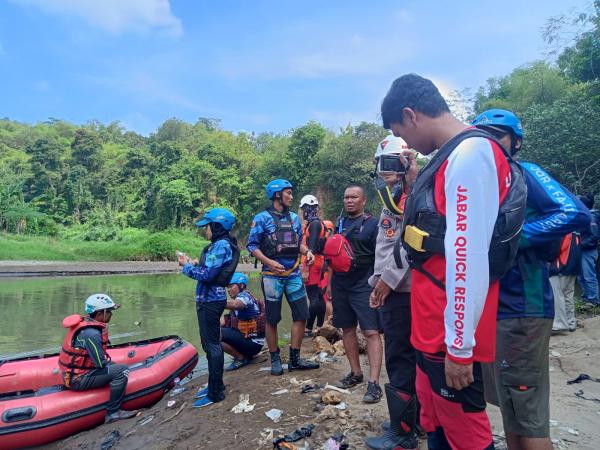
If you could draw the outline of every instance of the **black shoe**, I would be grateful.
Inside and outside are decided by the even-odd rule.
[[[363,382],[363,374],[356,375],[352,372],[350,372],[342,379],[334,383],[334,386],[345,389],[349,389]]]
[[[382,434],[374,437],[370,437],[365,440],[365,445],[372,450],[413,450],[418,448],[418,439],[414,434],[407,436],[402,436],[389,429]]]
[[[138,411],[132,411],[118,410],[118,411],[106,415],[105,419],[105,423],[111,423],[119,420],[128,419],[135,417],[137,415]]]
[[[300,350],[296,349],[290,348],[290,357],[288,363],[288,371],[290,372],[296,370],[308,370],[317,369],[321,366],[317,363],[300,358]]]
[[[363,398],[363,403],[376,403],[380,401],[383,396],[383,393],[381,387],[377,383],[369,381],[368,383],[367,390]]]
[[[278,376],[283,375],[283,369],[280,356],[280,350],[278,349],[274,352],[270,352],[271,358],[271,375]]]

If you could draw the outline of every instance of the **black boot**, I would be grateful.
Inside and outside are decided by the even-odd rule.
[[[385,384],[386,397],[390,419],[390,428],[381,435],[368,438],[364,441],[367,447],[372,450],[405,450],[418,448],[418,442],[415,430],[416,414],[416,400],[415,396],[394,388],[389,384]]]
[[[294,349],[290,347],[290,357],[288,363],[288,371],[301,370],[306,370],[317,369],[321,366],[318,363],[305,360],[305,359],[300,358],[300,349]]]
[[[270,352],[271,358],[271,375],[280,376],[278,375],[283,375],[283,369],[280,356],[280,352],[279,348],[274,352]]]

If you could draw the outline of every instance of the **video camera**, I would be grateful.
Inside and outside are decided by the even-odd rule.
[[[409,164],[404,165],[399,155],[382,155],[378,157],[377,172],[392,172],[400,174],[405,174],[409,167]]]

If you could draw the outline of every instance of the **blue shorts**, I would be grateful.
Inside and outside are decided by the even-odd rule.
[[[304,285],[300,274],[293,274],[288,277],[280,277],[262,276],[262,288],[265,300],[266,316],[266,322],[272,325],[277,325],[281,319],[281,307],[284,293],[290,307],[293,321],[307,321],[309,314],[308,301]]]

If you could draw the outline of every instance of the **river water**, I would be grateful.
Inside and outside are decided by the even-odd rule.
[[[50,353],[58,351],[65,333],[61,323],[63,318],[72,314],[82,314],[85,299],[91,294],[99,292],[107,293],[122,307],[114,313],[109,327],[112,343],[119,343],[167,335],[178,335],[195,345],[201,353],[195,307],[195,281],[178,274],[157,274],[151,275],[78,276],[0,279],[0,359],[17,354],[32,352]],[[280,325],[280,338],[287,337],[291,325],[289,309],[286,304],[282,311],[283,319]],[[250,277],[249,290],[256,296],[262,295],[259,274],[254,272]]]

